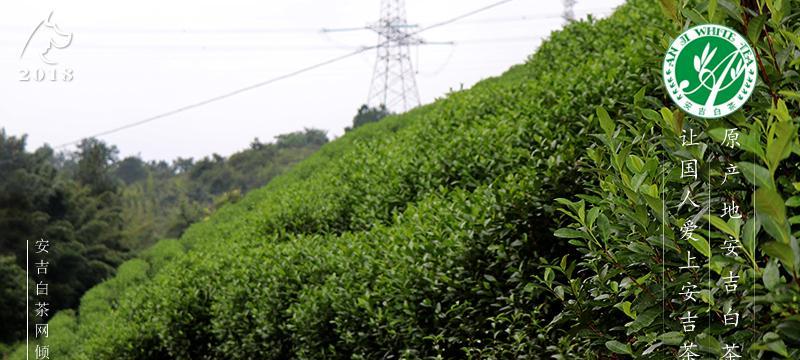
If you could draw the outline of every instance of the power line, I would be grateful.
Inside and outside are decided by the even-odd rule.
[[[417,26],[406,21],[405,0],[381,0],[380,18],[376,24],[369,26],[369,30],[374,30],[385,45],[378,47],[373,73],[366,104],[371,107],[384,106],[390,111],[394,111],[396,105],[400,111],[406,111],[421,104],[413,65],[411,59],[411,45],[417,45],[423,43],[422,39],[406,35],[409,30]]]
[[[220,95],[166,112],[108,130],[62,144],[53,149],[61,149],[78,143],[84,139],[89,138],[95,138],[112,134],[145,124],[215,102],[270,84],[299,75],[306,72],[343,60],[372,49],[375,49],[385,44],[385,42],[374,46],[363,47],[357,50],[307,67],[242,88]],[[513,1],[514,0],[502,0],[444,21],[424,27],[414,32],[405,33],[405,36],[409,38],[424,31],[447,25],[476,14]]]
[[[540,40],[545,36],[522,36],[518,37],[492,38],[471,39],[467,40],[458,40],[454,41],[459,45],[480,44],[489,43],[505,43],[526,42],[530,42],[532,43],[538,40]]]
[[[515,0],[502,0],[464,14],[458,16],[454,18],[437,23],[424,27],[417,31],[410,34],[415,35],[421,32],[453,23],[476,14],[499,6],[510,2]]]
[[[266,34],[267,33],[311,33],[318,32],[318,28],[298,28],[288,27],[280,28],[250,27],[228,28],[151,28],[147,29],[123,27],[100,27],[70,26],[71,31],[83,33],[100,33],[104,34],[133,33],[139,34],[146,33],[161,34],[170,33],[181,34],[204,33],[220,34],[221,33],[232,33],[236,34],[243,33]],[[9,31],[29,31],[28,26],[0,25],[0,30]]]
[[[90,136],[68,142],[55,147],[55,149],[59,149],[76,144],[87,138],[95,138],[115,133],[183,112],[237,95],[241,93],[301,74],[345,59],[371,49],[373,47],[365,47],[363,48],[335,58],[330,59],[289,73],[220,95],[198,102],[188,105],[166,112],[141,120],[98,133],[94,134]]]
[[[506,3],[513,0],[504,0],[448,20],[428,26],[417,31],[411,29],[419,28],[417,24],[409,24],[406,19],[405,4],[404,0],[381,0],[381,17],[377,23],[365,26],[333,29],[321,29],[323,33],[371,30],[377,33],[381,40],[377,48],[377,54],[366,104],[370,106],[384,106],[393,112],[398,107],[402,112],[420,104],[420,99],[416,81],[416,74],[411,59],[411,45],[417,46],[417,56],[419,56],[419,45],[444,44],[452,45],[452,42],[429,42],[417,37],[420,32],[452,23],[472,15]]]
[[[198,34],[212,34],[216,35],[227,34],[303,34],[320,33],[320,28],[302,27],[277,27],[273,28],[265,27],[216,28],[154,28],[148,29],[136,28],[102,27],[71,26],[70,30],[74,32],[87,33],[116,34],[154,34],[158,35],[169,34],[187,35]],[[486,23],[543,20],[558,18],[563,18],[563,13],[540,13],[519,16],[478,19],[468,21],[463,23]],[[321,32],[328,32],[358,30],[369,30],[368,26],[347,28],[323,28]],[[0,25],[0,30],[9,31],[26,31],[30,29],[26,26]],[[610,8],[587,8],[585,9],[576,9],[575,12],[589,13],[595,11],[606,11]]]
[[[532,14],[517,16],[498,17],[494,18],[486,18],[469,20],[461,22],[461,24],[477,24],[500,23],[525,22],[530,21],[539,21],[546,20],[563,19],[563,12],[561,13],[546,13]],[[614,9],[605,7],[607,8],[591,8],[574,10],[574,14],[592,15],[612,13]]]
[[[251,45],[206,44],[175,44],[166,43],[161,44],[109,45],[84,45],[81,47],[95,53],[111,53],[132,50],[176,52],[208,52],[231,51],[263,52],[272,51],[306,51],[329,50],[351,50],[360,49],[362,46],[355,46],[308,44],[292,44],[267,46]]]

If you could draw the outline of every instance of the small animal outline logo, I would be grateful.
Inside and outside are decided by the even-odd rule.
[[[49,65],[57,65],[58,62],[50,58],[52,48],[61,49],[65,49],[71,45],[73,38],[73,33],[67,33],[61,30],[57,24],[52,19],[54,11],[51,11],[48,17],[37,25],[29,37],[20,55],[20,59],[22,59],[39,33],[41,37],[49,33],[49,38],[46,45],[41,45],[45,49],[38,55],[42,62]]]

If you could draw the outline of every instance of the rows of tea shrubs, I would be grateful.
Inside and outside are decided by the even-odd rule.
[[[502,75],[411,112],[356,129],[277,180],[189,229],[179,242],[191,249],[153,274],[147,273],[141,263],[129,266],[148,281],[133,280],[124,290],[102,286],[86,296],[75,321],[58,318],[48,342],[70,357],[80,359],[156,359],[351,358],[506,357],[553,351],[554,339],[539,334],[542,325],[559,311],[560,305],[548,300],[549,294],[531,284],[543,260],[567,252],[567,244],[551,236],[560,223],[554,198],[574,196],[591,179],[575,166],[592,141],[594,107],[601,104],[612,108],[630,99],[645,84],[655,84],[657,77],[642,71],[655,61],[660,24],[666,24],[658,10],[638,0],[607,20],[575,23],[545,42],[531,59]]]
[[[180,240],[157,251],[160,256],[128,262],[117,277],[85,295],[78,314],[64,313],[53,318],[49,344],[67,359],[217,359],[538,358],[583,359],[640,356],[650,347],[665,343],[653,320],[626,334],[626,308],[644,313],[659,302],[637,292],[629,279],[612,268],[617,263],[641,276],[647,272],[640,259],[620,252],[626,241],[643,239],[655,228],[647,223],[633,240],[623,231],[635,225],[622,209],[642,206],[617,191],[625,182],[614,177],[609,159],[619,147],[647,162],[648,176],[656,176],[659,166],[650,159],[657,156],[661,128],[672,111],[654,112],[666,105],[660,86],[660,57],[679,20],[666,15],[652,0],[633,0],[606,20],[576,22],[553,34],[527,62],[467,90],[453,93],[427,106],[362,127],[329,144],[288,173],[194,226]],[[606,248],[613,260],[581,240],[596,222],[609,226],[617,248]],[[583,222],[592,213],[592,225],[576,225],[564,212]],[[643,216],[655,225],[653,209],[645,208]],[[654,286],[654,278],[637,278],[641,286]],[[763,327],[777,327],[778,314]]]

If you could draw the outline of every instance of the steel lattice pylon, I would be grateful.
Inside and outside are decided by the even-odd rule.
[[[562,17],[567,21],[571,21],[575,20],[574,8],[575,4],[576,6],[577,0],[563,0],[564,11]]]
[[[367,102],[370,107],[377,107],[383,104],[391,111],[405,111],[421,104],[415,77],[415,73],[410,54],[410,45],[417,45],[423,43],[410,32],[415,26],[407,23],[404,0],[381,0],[381,17],[378,23],[369,27],[379,34],[377,56]]]

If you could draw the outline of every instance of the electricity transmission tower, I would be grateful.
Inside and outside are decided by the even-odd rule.
[[[367,104],[372,107],[384,105],[391,110],[400,110],[405,111],[420,104],[420,99],[416,81],[415,71],[410,57],[410,45],[418,45],[424,42],[409,31],[417,26],[406,23],[405,0],[381,0],[380,21],[368,27],[379,35],[377,54],[368,96]]]
[[[409,24],[406,19],[405,0],[381,0],[380,17],[378,22],[364,27],[333,29],[321,29],[325,33],[368,29],[376,32],[379,36],[376,48],[377,54],[367,100],[367,105],[371,107],[378,107],[384,104],[388,110],[395,112],[402,112],[421,104],[416,81],[416,71],[411,60],[410,46],[415,45],[453,45],[453,42],[430,42],[417,37],[414,30],[419,26],[415,24]]]
[[[569,22],[575,20],[574,7],[577,2],[577,0],[563,0],[563,4],[564,10],[563,15],[562,15],[565,20]]]

